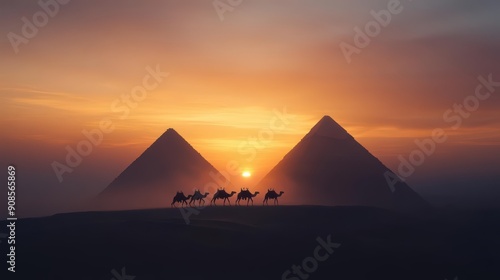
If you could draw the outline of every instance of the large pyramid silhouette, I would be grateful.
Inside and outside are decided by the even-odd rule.
[[[215,182],[213,177],[218,176],[219,172],[206,160],[184,139],[175,131],[175,130],[171,128],[165,132],[133,162],[97,197],[101,208],[104,202],[108,208],[126,209],[164,207],[170,204],[176,192],[182,190],[187,196],[196,188],[203,190],[207,184]]]
[[[409,210],[428,207],[427,203],[405,183],[400,181],[391,187],[388,183],[384,174],[390,171],[387,167],[356,141],[352,136],[329,116],[324,116],[298,144],[262,179],[258,186],[265,188],[273,188],[286,191],[282,201],[288,204],[352,205],[374,206],[387,208]]]

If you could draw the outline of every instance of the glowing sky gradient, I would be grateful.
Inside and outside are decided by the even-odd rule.
[[[479,195],[498,197],[500,157],[500,88],[454,131],[442,114],[474,92],[478,76],[492,74],[495,81],[500,81],[500,26],[498,1],[402,1],[404,8],[379,35],[348,65],[339,47],[340,42],[353,43],[354,27],[362,27],[373,18],[369,11],[385,9],[388,1],[281,1],[247,0],[220,19],[210,1],[93,1],[71,0],[16,54],[7,37],[9,31],[20,34],[24,16],[29,18],[41,8],[33,1],[0,1],[0,124],[2,131],[1,159],[4,164],[14,163],[19,167],[20,199],[28,214],[54,211],[69,201],[94,195],[112,181],[120,172],[169,127],[174,128],[218,169],[223,170],[228,161],[236,160],[253,175],[237,182],[251,187],[257,183],[309,130],[324,115],[330,115],[371,152],[389,167],[395,169],[399,163],[397,155],[407,156],[415,147],[414,140],[429,137],[435,128],[445,128],[450,138],[408,179],[408,184],[423,195],[444,195],[474,198]],[[115,130],[60,184],[50,166],[53,161],[64,161],[66,145],[76,145],[82,138],[81,131],[95,129],[104,117],[114,119]],[[157,66],[171,75],[123,120],[110,109],[112,102],[142,82],[146,66]],[[274,111],[284,109],[293,117],[285,129],[258,150],[254,160],[250,161],[238,151],[238,147],[267,128]]]

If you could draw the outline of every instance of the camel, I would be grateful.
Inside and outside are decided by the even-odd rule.
[[[200,194],[202,193],[198,190],[195,190],[195,192],[191,198],[189,205],[194,201],[196,205],[196,200],[200,201],[199,202],[199,207],[200,205],[201,207],[202,201],[204,205],[205,203],[204,197],[205,198],[210,194],[207,192],[204,193],[206,194]]]
[[[187,205],[189,203],[186,201],[192,197],[192,195],[185,196],[182,191],[178,191],[175,196],[174,196],[172,204],[171,202],[171,207],[175,207],[175,203],[181,203],[181,207],[183,207],[184,203]]]
[[[250,200],[252,203],[253,206],[253,197],[254,197],[260,193],[258,191],[253,194],[248,189],[242,189],[244,188],[240,189],[240,193],[238,193],[237,197],[236,204],[241,205],[239,204],[240,200],[247,200],[247,205],[248,207]]]
[[[218,189],[216,193],[214,195],[211,201],[211,205],[213,203],[215,206],[216,204],[216,200],[219,199],[223,199],[223,205],[225,205],[226,199],[228,202],[231,206],[229,198],[233,196],[237,192],[233,191],[229,194],[223,189]]]
[[[268,191],[265,196],[263,203],[263,205],[266,204],[268,205],[268,199],[274,199],[274,204],[279,206],[278,199],[282,194],[284,194],[284,191],[280,191],[280,193],[279,194],[274,191],[274,189],[268,189]]]

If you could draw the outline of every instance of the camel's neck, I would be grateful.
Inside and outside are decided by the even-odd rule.
[[[277,197],[281,197],[283,193],[279,193],[278,195],[277,193]]]

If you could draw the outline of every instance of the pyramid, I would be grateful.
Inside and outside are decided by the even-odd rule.
[[[343,128],[329,116],[324,116],[311,130],[259,183],[260,188],[273,188],[286,191],[282,201],[288,204],[303,204],[336,206],[341,205],[358,205],[407,210],[425,208],[429,205],[404,182],[400,181],[394,186],[389,186],[385,176],[386,172],[391,172],[388,168],[361,145]]]
[[[203,191],[206,185],[214,182],[214,177],[219,176],[219,172],[206,160],[183,138],[173,129],[169,128],[148,148],[117,177],[107,187],[97,198],[101,207],[104,203],[110,209],[133,209],[163,207],[170,205],[172,198],[177,191],[182,191],[187,195],[192,193],[195,187]]]

